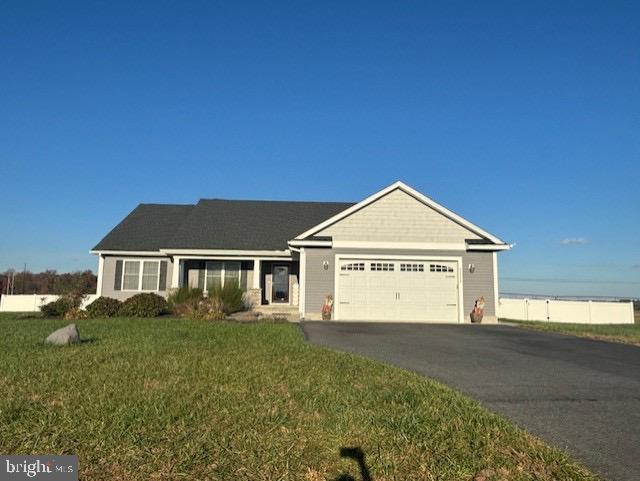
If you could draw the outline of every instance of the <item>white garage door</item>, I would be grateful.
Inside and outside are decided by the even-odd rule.
[[[368,259],[340,259],[337,264],[338,273],[336,291],[336,317],[340,320],[377,320],[400,321],[442,322],[458,322],[459,318],[458,291],[459,287],[457,262],[452,261]]]

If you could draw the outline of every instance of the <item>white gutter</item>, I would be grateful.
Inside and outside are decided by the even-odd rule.
[[[499,251],[510,250],[515,244],[467,244],[466,248],[469,251]]]

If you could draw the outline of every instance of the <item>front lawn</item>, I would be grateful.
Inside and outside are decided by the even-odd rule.
[[[78,346],[57,348],[41,344],[48,333],[68,323],[54,319],[1,319],[0,422],[0,452],[5,454],[50,453],[79,454],[81,480],[332,480],[345,472],[360,480],[356,463],[339,457],[341,447],[359,447],[364,451],[373,480],[591,480],[596,478],[565,457],[469,399],[436,382],[378,362],[305,344],[296,325],[216,323],[167,319],[119,319],[78,321],[80,333],[87,341]]]
[[[525,327],[543,331],[548,331],[571,335],[596,339],[620,342],[640,345],[640,324],[626,324],[600,325],[578,324],[555,323],[536,321],[516,321],[508,320],[508,321]]]

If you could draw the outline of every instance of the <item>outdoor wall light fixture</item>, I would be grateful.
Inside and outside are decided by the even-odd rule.
[[[323,261],[323,268],[324,270],[328,270],[329,266],[329,262],[327,261]]]
[[[468,269],[470,273],[474,273],[475,271],[475,265],[473,264],[469,264]]]

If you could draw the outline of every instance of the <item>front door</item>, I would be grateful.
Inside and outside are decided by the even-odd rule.
[[[289,267],[284,265],[274,265],[272,273],[272,302],[289,303]]]

